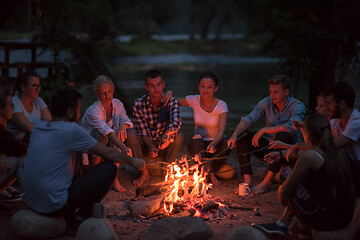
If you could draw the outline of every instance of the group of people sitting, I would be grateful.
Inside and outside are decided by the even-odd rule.
[[[360,170],[360,113],[354,108],[355,96],[354,90],[347,83],[338,83],[326,89],[318,99],[317,113],[309,115],[304,121],[305,107],[302,102],[290,96],[290,81],[286,75],[275,75],[268,79],[269,96],[261,100],[248,115],[243,116],[230,138],[225,135],[228,112],[227,104],[214,96],[220,84],[214,73],[205,73],[200,76],[198,85],[199,94],[176,99],[171,90],[164,93],[165,81],[160,71],[154,69],[145,73],[145,88],[148,93],[137,99],[133,106],[134,125],[129,118],[121,101],[113,97],[114,85],[110,78],[102,75],[96,78],[93,85],[98,100],[87,109],[79,125],[81,101],[82,96],[74,90],[64,88],[53,95],[50,105],[51,114],[44,101],[39,97],[40,87],[39,76],[34,73],[24,73],[19,77],[13,97],[6,89],[0,91],[0,183],[3,201],[20,194],[10,186],[19,175],[23,199],[28,207],[37,213],[54,216],[63,216],[68,222],[69,229],[77,227],[82,220],[91,216],[91,205],[102,200],[111,187],[117,191],[125,191],[117,176],[119,164],[130,164],[139,171],[140,177],[132,182],[138,186],[145,184],[151,177],[144,157],[155,158],[160,155],[167,163],[175,162],[184,141],[181,125],[179,106],[190,106],[194,113],[194,133],[188,144],[188,151],[191,156],[199,155],[209,158],[217,156],[217,160],[206,163],[209,182],[215,185],[222,184],[217,175],[231,149],[236,147],[243,181],[251,187],[252,195],[270,191],[275,174],[284,166],[289,166],[292,171],[283,171],[285,182],[279,187],[279,201],[287,208],[278,223],[254,226],[267,234],[285,236],[291,219],[296,214],[300,223],[319,230],[342,228],[350,222],[355,205],[355,194],[359,194],[360,178],[357,174]],[[253,186],[250,152],[270,163],[263,182]],[[263,117],[266,125],[254,134],[248,130]],[[85,172],[82,165],[86,157],[91,166]],[[305,192],[314,201],[309,204],[309,198],[303,198]],[[6,212],[6,206],[0,205],[1,211]]]

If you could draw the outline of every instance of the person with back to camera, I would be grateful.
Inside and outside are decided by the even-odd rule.
[[[53,96],[50,104],[53,117],[53,121],[39,121],[33,128],[27,155],[24,164],[24,169],[22,185],[24,201],[29,208],[37,213],[54,216],[63,216],[68,224],[67,233],[74,236],[78,227],[84,219],[91,217],[92,213],[92,205],[101,201],[113,184],[117,174],[117,168],[114,162],[130,164],[137,169],[143,168],[144,160],[130,157],[110,147],[106,147],[99,143],[92,137],[77,123],[80,117],[81,101],[82,95],[75,91],[70,89],[65,89],[57,91]],[[100,156],[106,160],[98,164],[82,174],[75,177],[74,173],[77,172],[75,168],[78,159],[74,158],[74,153],[78,151],[83,152],[90,152]]]
[[[335,144],[330,125],[325,116],[316,113],[307,117],[304,123],[303,131],[305,142],[310,145],[311,149],[301,153],[292,172],[278,190],[279,202],[286,207],[285,211],[278,222],[275,223],[252,225],[265,233],[270,238],[277,238],[284,237],[288,231],[288,226],[293,216],[297,217],[302,225],[306,225],[315,230],[324,231],[333,231],[347,226],[350,222],[352,218],[355,205],[355,200],[354,189],[346,163]]]
[[[94,90],[98,100],[91,105],[86,111],[81,122],[81,126],[100,143],[104,145],[109,145],[117,147],[122,152],[128,155],[142,158],[140,146],[136,140],[137,131],[133,129],[133,124],[127,115],[123,104],[119,99],[113,98],[114,90],[114,85],[110,78],[101,74],[94,80]],[[120,183],[117,177],[113,186],[115,191],[121,192],[126,190]],[[95,164],[98,164],[101,159],[95,158]],[[147,169],[143,170],[147,172]]]
[[[52,117],[46,104],[39,96],[40,90],[40,80],[39,76],[34,72],[24,72],[18,76],[16,84],[13,93],[13,98],[14,107],[13,114],[12,118],[8,121],[7,126],[7,130],[9,131],[19,139],[29,143],[30,134],[32,129],[34,125],[37,121],[42,120],[50,121]],[[9,198],[9,196],[14,199],[21,198],[21,193],[14,188],[10,186],[3,192],[1,197]]]
[[[193,157],[200,152],[206,150],[206,153],[202,153],[201,156],[207,158],[212,157],[224,151],[227,147],[225,134],[228,111],[228,106],[224,101],[214,97],[218,89],[218,78],[214,73],[206,72],[200,76],[198,87],[200,95],[189,95],[184,98],[178,98],[179,106],[188,106],[192,108],[194,113],[194,134],[187,147],[190,154]],[[207,164],[210,182],[215,185],[219,185],[222,183],[217,178],[215,173],[221,168],[224,163],[225,159],[212,161]],[[219,156],[217,157],[223,157],[229,155],[230,149]],[[166,93],[172,96],[172,92],[168,92]]]

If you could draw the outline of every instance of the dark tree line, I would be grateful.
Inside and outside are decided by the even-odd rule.
[[[336,81],[342,81],[351,68],[358,68],[359,64],[360,30],[360,1],[356,0],[309,0],[297,1],[275,0],[245,0],[243,1],[237,1],[237,7],[249,24],[250,32],[264,34],[266,40],[263,48],[264,52],[271,53],[282,58],[282,69],[288,73],[291,77],[297,81],[308,81],[309,85],[309,108],[313,110],[316,105],[316,96],[328,85]]]

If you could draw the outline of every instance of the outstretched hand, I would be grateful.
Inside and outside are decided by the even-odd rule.
[[[297,130],[304,127],[304,122],[296,120],[293,120],[292,123],[292,128],[295,130]]]
[[[150,157],[152,158],[156,158],[158,155],[158,150],[155,146],[154,148],[150,149],[149,154]]]
[[[121,148],[121,151],[127,155],[131,157],[133,156],[132,153],[132,152],[131,148],[129,148],[126,146],[125,146]]]
[[[281,160],[281,157],[279,152],[275,151],[276,152],[271,152],[265,155],[264,157],[264,161],[265,161],[270,164],[272,164]]]
[[[232,148],[236,147],[236,139],[232,137],[227,141],[227,145],[230,149],[234,149]]]
[[[132,158],[132,166],[136,168],[137,169],[142,169],[145,165],[145,160],[140,158]]]
[[[125,141],[127,137],[127,133],[126,130],[127,130],[125,126],[121,125],[120,125],[118,133],[118,137],[122,143],[123,142]]]
[[[216,147],[214,143],[212,141],[208,146],[206,150],[207,150],[208,153],[212,153],[211,154],[216,152]]]

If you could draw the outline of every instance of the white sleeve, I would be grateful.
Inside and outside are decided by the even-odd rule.
[[[37,108],[39,108],[40,111],[47,107],[46,103],[44,102],[42,98],[38,97],[35,101],[35,104]]]
[[[19,99],[15,97],[13,97],[14,108],[13,113],[21,112],[25,111],[23,109],[23,107]]]
[[[95,129],[99,131],[103,136],[107,136],[110,133],[115,131],[106,123],[106,118],[105,120],[101,113],[95,109],[91,107],[94,107],[92,106],[91,105],[85,113],[83,119],[85,119],[90,126]]]
[[[360,137],[360,118],[358,118],[348,123],[343,133],[344,136],[351,139],[352,140],[356,142],[359,141]]]
[[[194,104],[196,104],[197,95],[187,95],[189,96],[185,96],[187,97],[185,98],[190,107],[193,108]]]
[[[220,100],[219,103],[219,114],[226,112],[230,112],[228,111],[228,107],[227,105],[223,100]]]

